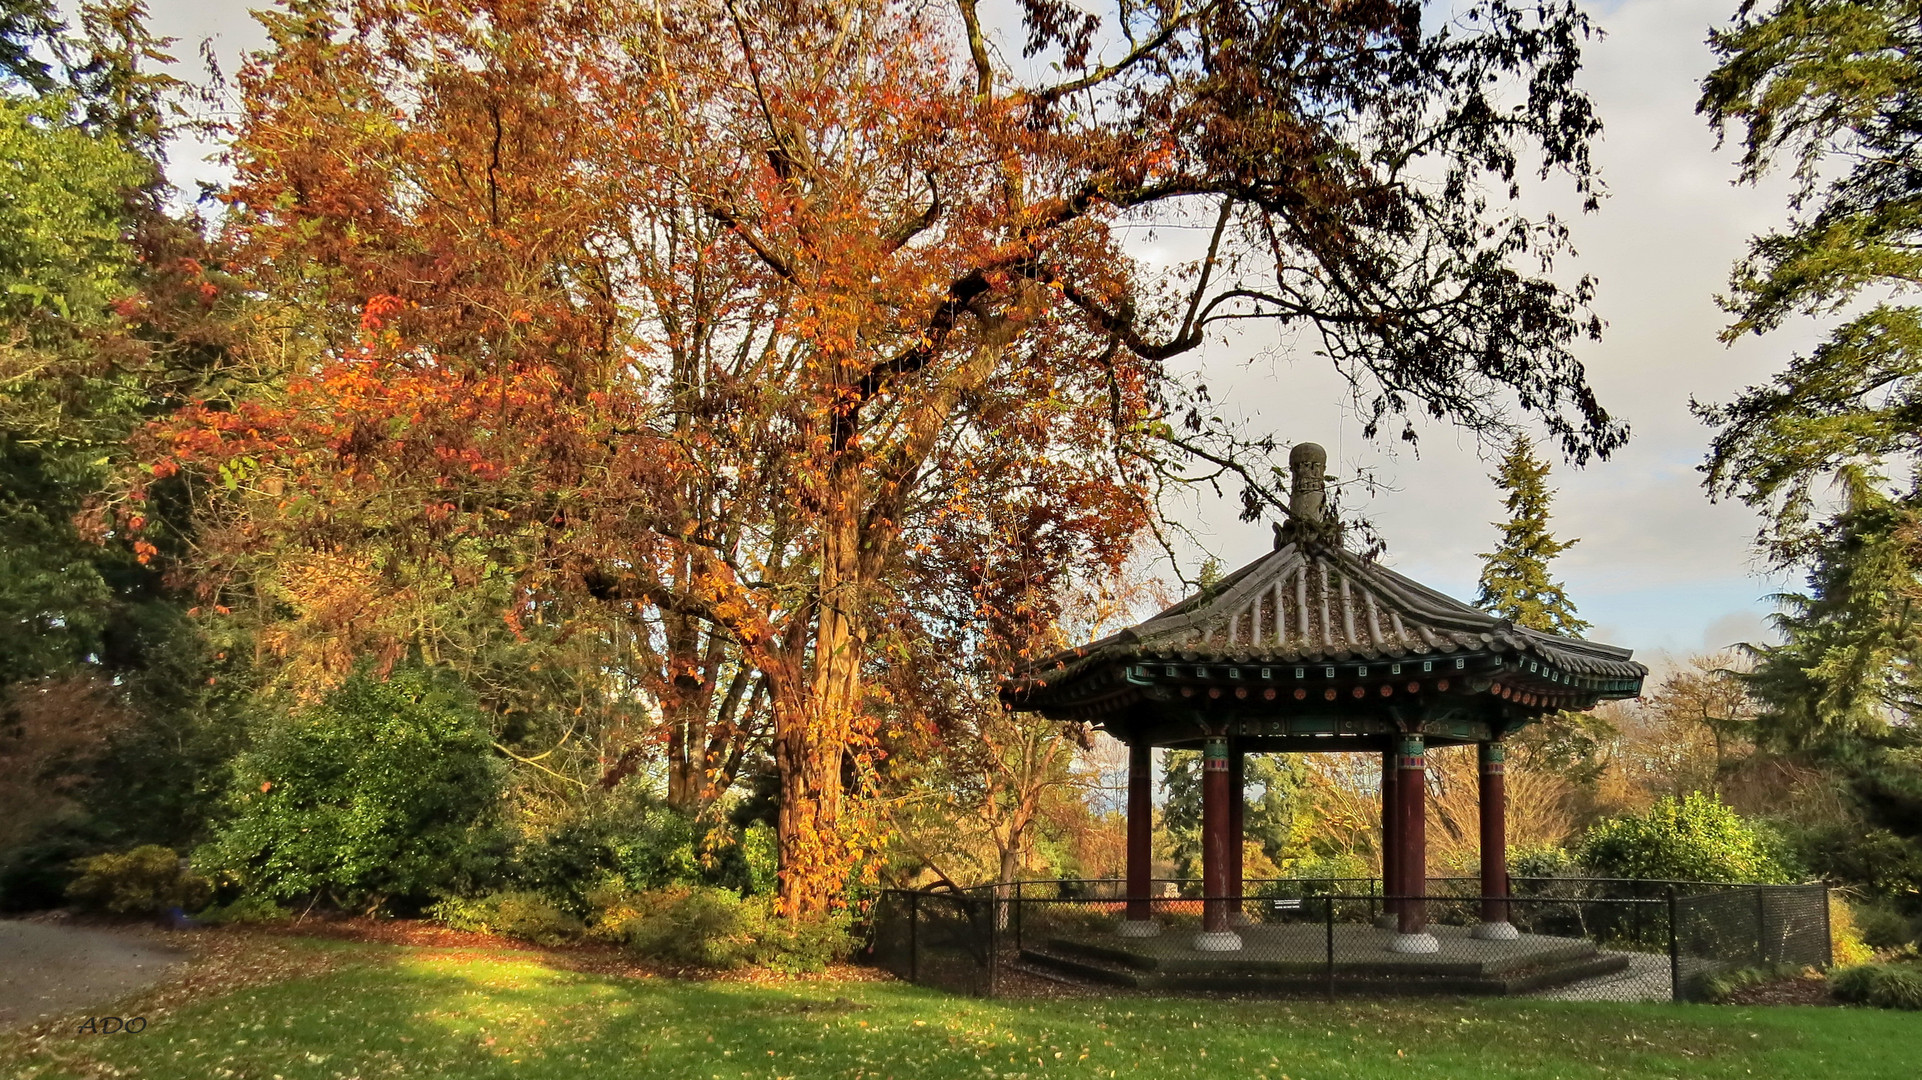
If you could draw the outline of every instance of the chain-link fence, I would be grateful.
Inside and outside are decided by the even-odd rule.
[[[1517,879],[1510,897],[1475,896],[1469,879],[1436,879],[1423,899],[1386,896],[1368,879],[1275,879],[1248,883],[1247,896],[1206,899],[1186,881],[1157,881],[1149,898],[1128,899],[1122,883],[1113,880],[1016,882],[959,891],[883,893],[872,912],[874,962],[909,981],[972,994],[993,995],[1006,972],[1143,990],[1292,994],[1503,994],[1582,1000],[1687,1000],[1714,973],[1758,963],[1828,964],[1827,890],[1821,885],[1780,887],[1587,879]],[[1402,933],[1401,913],[1412,906],[1423,916],[1419,934]]]
[[[1717,974],[1740,968],[1778,964],[1827,967],[1832,961],[1827,888],[1818,884],[1787,886],[1756,886],[1690,895],[1676,895],[1673,902],[1676,929],[1672,954],[1677,1000],[1701,998],[1707,980]]]
[[[985,886],[966,890],[922,891],[887,890],[878,897],[871,911],[870,957],[875,964],[911,983],[978,996],[993,996],[996,991],[996,976],[1005,961],[997,955],[1000,924],[1011,912],[998,898],[999,886]]]

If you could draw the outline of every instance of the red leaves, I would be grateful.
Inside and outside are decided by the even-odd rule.
[[[408,304],[401,297],[387,294],[378,294],[369,298],[363,306],[359,325],[363,331],[371,334],[383,328],[385,318],[405,308]]]
[[[855,22],[819,3],[757,3],[736,33],[717,7],[480,1],[440,8],[343,1],[337,35],[288,31],[242,78],[247,101],[235,145],[240,263],[297,323],[283,377],[271,391],[185,409],[156,432],[162,465],[209,477],[230,558],[268,569],[330,656],[365,647],[384,618],[422,633],[404,612],[487,572],[508,628],[522,634],[537,601],[705,628],[725,660],[764,682],[796,810],[782,824],[791,891],[817,905],[863,842],[861,821],[837,818],[843,753],[873,754],[868,648],[956,616],[997,636],[1030,634],[1057,610],[1056,573],[1117,563],[1143,520],[1140,479],[1119,469],[1116,442],[1150,409],[1153,375],[1120,359],[1093,366],[1107,341],[1036,277],[1042,256],[1120,297],[1131,277],[1097,211],[1064,215],[1045,191],[1073,166],[1042,154],[1019,105],[981,100],[953,65],[947,24],[921,7],[882,5]],[[676,643],[649,686],[722,662]],[[751,78],[743,36],[766,61]]]

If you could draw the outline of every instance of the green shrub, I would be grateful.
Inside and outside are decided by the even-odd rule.
[[[765,921],[763,910],[730,891],[708,887],[683,887],[657,891],[660,895],[642,898],[637,905],[641,917],[626,920],[621,931],[627,945],[637,953],[650,958],[675,963],[728,970],[757,961],[758,937]]]
[[[511,891],[491,894],[477,899],[446,899],[435,905],[429,913],[454,929],[497,934],[542,945],[562,945],[580,940],[586,932],[586,926],[579,918],[563,910],[541,894],[524,891]]]
[[[727,824],[700,822],[645,795],[625,793],[591,807],[578,817],[521,841],[502,877],[512,888],[537,892],[574,915],[589,919],[593,908],[588,895],[608,882],[627,890],[643,891],[679,886],[713,886],[747,894],[763,895],[774,892],[778,852],[772,828],[757,822],[740,831]]]
[[[497,870],[504,842],[497,828],[503,772],[493,752],[484,716],[465,699],[424,672],[404,668],[384,682],[362,673],[354,676],[316,708],[279,718],[263,735],[255,749],[237,759],[229,803],[234,816],[196,856],[201,866],[231,875],[247,893],[278,901],[318,894],[346,907],[374,910],[395,899],[418,905],[437,897],[471,891]]]
[[[771,895],[776,891],[779,860],[778,839],[774,827],[765,822],[758,821],[751,824],[743,831],[740,846],[746,869],[748,892],[757,895]]]
[[[1299,880],[1316,880],[1350,878],[1367,878],[1373,876],[1373,871],[1360,855],[1348,852],[1327,855],[1312,854],[1296,860],[1287,869],[1287,877]]]
[[[794,924],[777,918],[769,936],[770,952],[763,957],[762,964],[770,969],[789,974],[817,973],[825,970],[828,964],[847,958],[854,948],[847,917],[830,917]]]
[[[1917,924],[1902,913],[1885,904],[1869,902],[1853,905],[1854,920],[1866,945],[1876,951],[1892,951],[1914,946],[1917,938]]]
[[[589,894],[598,885],[611,879],[618,880],[619,868],[610,835],[613,831],[612,822],[586,819],[569,822],[542,835],[521,841],[505,878],[517,889],[541,894],[566,911],[579,917],[590,911]]]
[[[1884,1008],[1911,1010],[1922,1010],[1922,966],[1908,963],[1870,964],[1842,969],[1831,976],[1832,993],[1841,1000]]]
[[[1866,941],[1857,923],[1855,908],[1835,892],[1830,892],[1828,901],[1832,964],[1843,967],[1865,963],[1874,958],[1874,950]]]
[[[1832,881],[1845,882],[1862,894],[1901,908],[1906,900],[1913,914],[1922,914],[1914,905],[1914,898],[1922,894],[1922,843],[1858,820],[1804,830],[1794,837],[1798,853],[1813,875]]]
[[[727,889],[682,886],[622,896],[599,894],[604,906],[596,924],[596,935],[614,938],[641,956],[676,964],[720,969],[759,966],[790,973],[816,972],[851,952],[852,944],[845,917],[794,924],[774,914],[771,901],[762,897],[744,898]]]
[[[1543,844],[1533,847],[1519,848],[1511,851],[1509,859],[1509,871],[1514,878],[1549,878],[1573,876],[1578,868],[1577,860],[1566,848],[1553,844]]]
[[[1578,853],[1582,863],[1597,876],[1645,879],[1784,883],[1792,877],[1773,850],[1773,835],[1755,827],[1710,793],[1694,792],[1679,800],[1665,797],[1643,814],[1625,815],[1598,823],[1584,836]]]
[[[242,925],[272,923],[286,919],[292,913],[264,896],[244,895],[229,903],[211,905],[194,916],[195,920],[206,925]]]
[[[1802,974],[1809,970],[1802,965],[1783,963],[1770,963],[1715,973],[1696,976],[1685,990],[1686,1000],[1714,1003],[1726,1003],[1739,991],[1752,987],[1776,982]]]
[[[66,895],[82,907],[122,914],[154,914],[176,907],[191,909],[205,905],[213,893],[209,881],[183,868],[180,856],[173,849],[157,845],[144,845],[123,853],[102,854],[79,860],[74,865],[81,875],[66,887]]]

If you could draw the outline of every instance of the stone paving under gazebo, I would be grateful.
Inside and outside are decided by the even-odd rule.
[[[1331,978],[1336,989],[1352,991],[1378,987],[1396,993],[1430,991],[1451,993],[1522,994],[1621,972],[1630,967],[1627,955],[1604,951],[1585,939],[1529,934],[1497,940],[1476,937],[1468,927],[1430,926],[1437,948],[1425,954],[1398,953],[1389,948],[1397,929],[1365,925],[1337,925],[1326,940],[1323,926],[1243,924],[1235,928],[1244,948],[1230,951],[1198,951],[1178,934],[1129,939],[1097,934],[1050,936],[1025,952],[1025,960],[1091,980],[1144,989],[1191,990],[1230,989],[1243,991],[1318,986]],[[1332,963],[1325,949],[1333,944]]]

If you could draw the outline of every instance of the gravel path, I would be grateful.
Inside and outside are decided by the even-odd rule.
[[[131,932],[0,920],[0,1031],[25,1026],[43,1019],[105,1005],[176,973],[186,960],[186,954]]]
[[[1643,953],[1622,953],[1629,959],[1629,967],[1625,970],[1530,995],[1541,999],[1571,1001],[1665,1002],[1672,1000],[1672,985],[1669,957]]]

